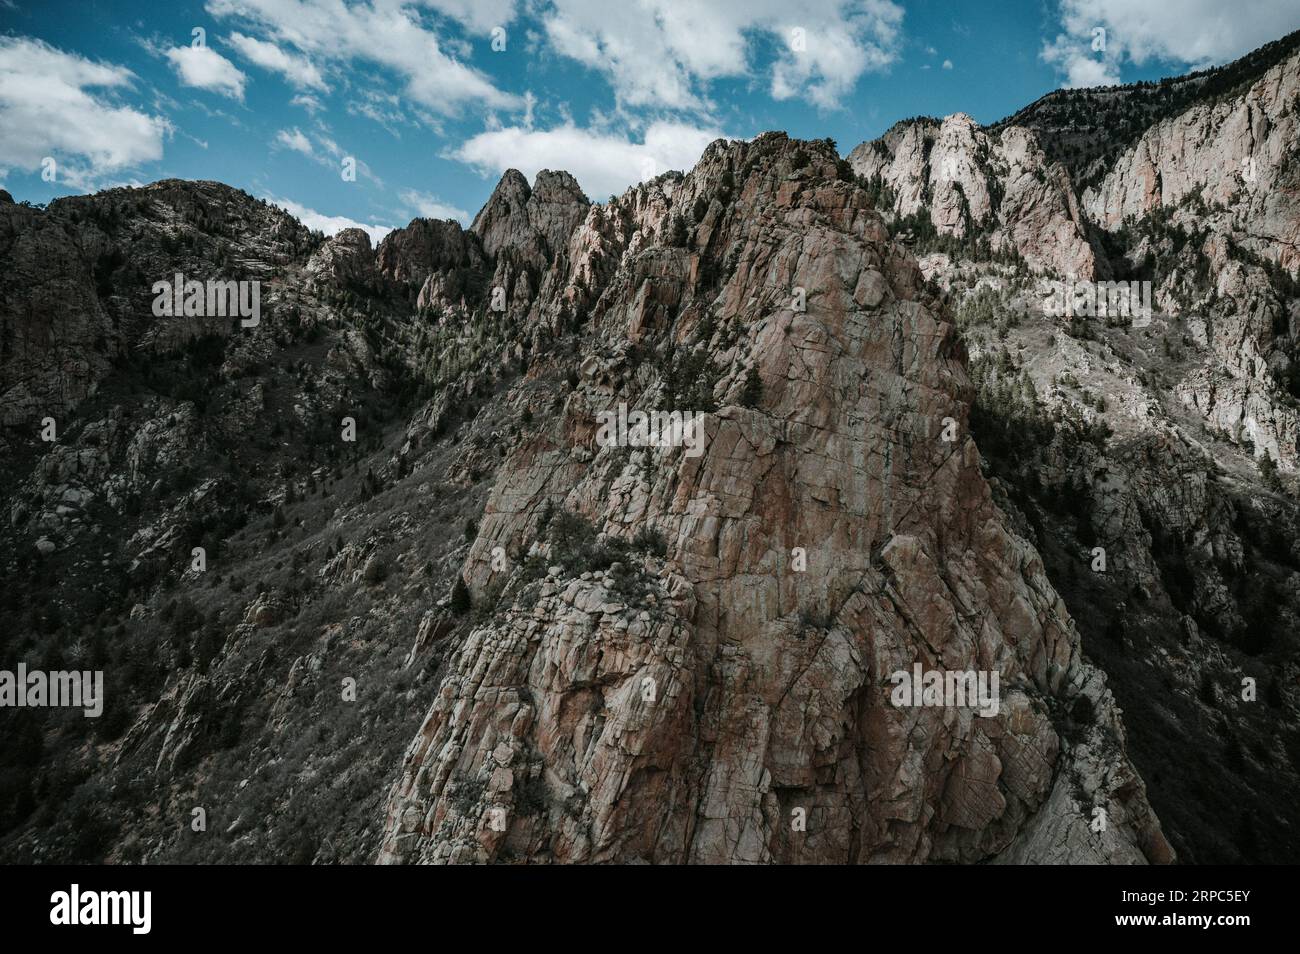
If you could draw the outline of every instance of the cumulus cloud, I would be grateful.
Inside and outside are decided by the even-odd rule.
[[[228,38],[232,46],[245,58],[256,65],[282,75],[292,85],[300,89],[324,91],[328,89],[318,68],[306,57],[292,55],[274,44],[235,32]]]
[[[692,167],[709,143],[725,136],[720,131],[660,120],[647,128],[641,142],[613,133],[581,128],[569,123],[546,131],[515,127],[490,130],[475,136],[447,155],[473,166],[485,174],[498,175],[510,168],[517,168],[531,180],[542,169],[564,170],[573,174],[588,195],[596,198],[621,192],[630,185],[672,169],[686,170]]]
[[[458,115],[467,105],[491,109],[514,109],[523,103],[518,97],[498,89],[483,73],[469,66],[447,51],[454,48],[425,26],[418,10],[391,0],[365,0],[347,5],[337,0],[208,0],[205,9],[214,17],[238,19],[267,37],[264,41],[297,60],[311,63],[364,61],[393,71],[404,80],[404,94],[429,112],[441,115]],[[467,11],[470,5],[450,3],[442,5]],[[469,12],[462,13],[473,22],[477,18]]]
[[[441,220],[446,219],[452,219],[467,225],[469,221],[469,215],[467,211],[443,202],[435,196],[412,189],[407,189],[400,193],[400,199],[412,213],[421,217]]]
[[[1041,57],[1063,74],[1062,86],[1066,88],[1081,88],[1114,85],[1121,83],[1119,58],[1090,51],[1088,45],[1070,37],[1060,36],[1043,47]]]
[[[242,101],[247,77],[229,60],[207,46],[185,46],[168,49],[165,54],[183,85],[203,89]]]
[[[320,231],[330,237],[347,228],[359,228],[368,234],[373,244],[377,244],[388,234],[393,231],[393,227],[376,224],[367,224],[342,216],[328,216],[291,200],[266,195],[266,201],[283,209],[311,229]]]
[[[1239,0],[1234,5],[1215,0],[1061,0],[1059,8],[1061,31],[1042,46],[1041,57],[1063,73],[1066,87],[1113,84],[1120,82],[1120,70],[1125,61],[1140,66],[1152,60],[1174,64],[1183,70],[1222,64],[1300,27],[1300,9],[1293,0]]]
[[[897,59],[904,10],[891,0],[808,0],[796,9],[785,0],[652,0],[622,7],[612,16],[607,0],[557,0],[540,14],[548,39],[556,51],[607,75],[622,105],[707,110],[707,83],[724,77],[752,77],[758,43],[775,41],[778,52],[768,79],[771,93],[777,99],[803,98],[821,107],[835,107],[865,71],[883,69]]]
[[[106,94],[131,87],[134,76],[129,70],[64,52],[40,40],[18,37],[0,37],[0,160],[0,169],[11,167],[35,170],[46,155],[59,160],[58,178],[78,188],[91,188],[97,176],[163,157],[163,138],[172,131],[168,121],[113,102]]]

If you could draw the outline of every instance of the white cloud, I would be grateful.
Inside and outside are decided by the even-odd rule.
[[[942,64],[942,69],[947,70],[951,70],[954,68],[951,59],[945,59]]]
[[[707,111],[707,83],[723,77],[750,77],[759,42],[775,40],[781,50],[771,67],[770,91],[778,99],[801,97],[821,107],[835,107],[865,71],[883,69],[895,61],[901,37],[902,8],[891,0],[807,0],[796,8],[784,0],[653,0],[620,6],[615,14],[607,0],[555,0],[541,15],[548,39],[557,51],[607,75],[622,105]]]
[[[244,57],[254,64],[282,75],[294,86],[300,89],[328,90],[319,69],[305,57],[289,54],[274,44],[236,32],[231,34],[229,41]]]
[[[317,230],[328,236],[332,236],[347,228],[358,228],[366,232],[370,236],[372,244],[376,245],[388,234],[393,231],[393,227],[376,224],[364,224],[343,216],[331,216],[323,214],[293,201],[272,196],[265,196],[266,201],[278,206],[296,218],[310,229]]]
[[[1121,81],[1118,59],[1089,51],[1089,47],[1062,35],[1050,44],[1046,44],[1040,54],[1043,59],[1065,75],[1061,85],[1066,88],[1082,88],[1099,86],[1118,85]]]
[[[1120,68],[1125,61],[1141,66],[1151,60],[1173,63],[1183,68],[1200,68],[1225,63],[1300,27],[1300,9],[1294,0],[1239,0],[1231,4],[1216,0],[1060,0],[1061,33],[1043,45],[1041,58],[1065,74],[1065,87],[1120,83]]]
[[[229,60],[207,46],[183,46],[167,50],[165,55],[176,71],[183,85],[203,89],[236,99],[242,100],[247,77]]]
[[[172,130],[166,119],[116,104],[104,96],[87,90],[121,90],[131,86],[134,74],[122,67],[93,61],[61,51],[37,39],[0,37],[0,162],[0,167],[38,169],[44,156],[53,156],[59,162],[57,179],[79,188],[92,188],[97,176],[163,157],[163,139]]]
[[[721,131],[662,121],[649,125],[640,144],[620,135],[581,128],[568,124],[545,131],[514,127],[492,130],[478,134],[447,155],[474,166],[487,175],[498,175],[510,168],[517,168],[530,180],[542,169],[564,170],[573,174],[588,195],[598,200],[607,195],[620,193],[627,187],[646,178],[674,169],[689,171],[709,143],[724,136]]]
[[[291,130],[279,130],[275,140],[275,145],[298,152],[309,157],[314,157],[315,153],[311,143],[307,136],[296,127]]]
[[[470,29],[483,33],[487,33],[496,26],[505,26],[514,20],[516,13],[516,0],[424,0],[424,4],[458,20]]]
[[[272,142],[273,148],[288,149],[306,157],[337,174],[341,172],[344,159],[355,163],[355,171],[363,178],[378,188],[383,188],[383,180],[376,175],[365,161],[341,147],[328,133],[328,127],[319,122],[313,135],[309,136],[297,127],[279,130]]]
[[[426,27],[418,11],[396,0],[364,0],[348,5],[339,0],[208,0],[204,9],[215,17],[240,19],[270,36],[267,41],[282,49],[292,48],[308,62],[332,61],[345,64],[355,60],[373,63],[395,72],[405,80],[405,95],[428,110],[441,115],[458,115],[468,104],[483,109],[515,109],[523,104],[519,98],[497,88],[486,75],[448,54],[440,37]]]
[[[356,97],[350,97],[346,107],[350,114],[364,116],[381,126],[397,139],[401,139],[401,128],[414,123],[403,108],[402,97],[372,89],[362,89]],[[436,133],[441,134],[441,126],[436,120],[426,117],[429,126]]]
[[[290,100],[290,104],[302,107],[308,111],[308,113],[313,115],[322,110],[324,106],[320,99],[315,96],[308,94],[300,94],[295,96]]]
[[[452,219],[467,225],[471,218],[467,211],[444,203],[435,196],[412,189],[408,189],[400,193],[400,199],[413,213],[421,217],[435,219]]]
[[[339,146],[337,142],[322,132],[317,132],[317,140],[320,144],[329,154],[337,159],[343,158],[345,154],[343,149]],[[322,123],[322,128],[325,128]]]

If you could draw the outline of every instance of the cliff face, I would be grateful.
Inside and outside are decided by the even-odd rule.
[[[1147,129],[1134,145],[1118,158],[1098,185],[1087,190],[1083,202],[1089,216],[1109,231],[1119,228],[1126,218],[1138,219],[1161,207],[1177,207],[1194,194],[1210,207],[1230,211],[1229,221],[1247,248],[1293,272],[1300,263],[1300,249],[1297,245],[1298,210],[1294,176],[1297,135],[1297,99],[1300,95],[1300,56],[1300,52],[1275,65],[1234,97],[1196,105]]]
[[[1050,152],[1069,156],[1082,136],[1107,138],[1110,128],[1091,124],[1084,108],[1048,109],[1056,119],[1037,133],[1014,123],[1035,118],[1033,109],[985,130],[964,115],[901,123],[879,140],[859,145],[849,156],[856,174],[887,187],[884,195],[902,225],[921,215],[940,236],[964,241],[971,248],[984,239],[994,254],[1012,248],[1033,271],[1074,281],[1111,280],[1148,281],[1157,313],[1182,320],[1204,360],[1176,384],[1182,403],[1218,430],[1286,469],[1296,467],[1300,418],[1296,413],[1295,317],[1290,276],[1299,269],[1300,201],[1297,197],[1297,104],[1300,100],[1300,52],[1264,58],[1256,76],[1236,66],[1223,69],[1233,84],[1204,82],[1217,93],[1158,120],[1102,166],[1097,158],[1088,167],[1089,184],[1081,189],[1062,163],[1048,162],[1038,137],[1053,136]],[[1106,92],[1111,101],[1133,96],[1140,113],[1144,90]],[[1113,103],[1103,113],[1108,123],[1132,124]]]
[[[1155,276],[1156,300],[1162,310],[1185,317],[1207,360],[1178,387],[1184,403],[1223,431],[1287,468],[1296,467],[1300,420],[1294,402],[1296,315],[1289,299],[1290,285],[1277,279],[1300,269],[1300,156],[1295,147],[1300,138],[1300,52],[1274,66],[1235,95],[1196,106],[1152,126],[1082,198],[1089,217],[1110,233],[1124,233],[1127,224],[1159,216],[1165,228],[1190,238],[1178,261]],[[1130,262],[1151,255],[1152,250],[1139,244],[1129,255]]]
[[[0,300],[3,304],[5,348],[0,353],[0,422],[12,427],[38,417],[66,412],[92,393],[108,373],[114,358],[169,331],[151,319],[152,287],[135,276],[171,281],[175,270],[209,278],[239,264],[240,278],[264,278],[306,247],[308,231],[285,213],[248,200],[248,196],[218,182],[182,183],[170,179],[138,190],[118,189],[93,197],[67,197],[51,203],[52,216],[12,201],[6,192],[0,199],[0,252],[6,267],[0,277]],[[208,245],[171,249],[168,245],[179,222],[202,222]],[[226,258],[213,262],[217,235],[229,242]],[[225,323],[211,322],[212,329],[224,334]]]
[[[939,234],[960,239],[983,237],[994,251],[1006,250],[1020,256],[1034,271],[1049,271],[1087,281],[1096,276],[1096,262],[1068,173],[1058,164],[1049,162],[1032,133],[1016,126],[995,134],[980,128],[968,115],[957,113],[938,122],[928,119],[897,124],[881,140],[860,144],[847,157],[855,173],[889,188],[890,210],[901,216],[925,215]]]
[[[1295,60],[1281,58],[1220,98],[1166,116],[1078,189],[1065,134],[1007,124],[983,130],[965,116],[905,123],[841,161],[830,145],[773,134],[709,147],[693,171],[667,174],[596,206],[566,173],[506,174],[471,227],[418,219],[373,247],[362,231],[314,236],[280,211],[219,184],[167,182],[27,208],[0,194],[0,409],[3,413],[0,664],[105,669],[105,717],[0,711],[0,856],[7,860],[507,862],[1062,862],[1295,860],[1300,602],[1292,384],[1296,306],[1291,198]],[[260,281],[262,321],[153,316],[151,284],[176,274]],[[1150,324],[1044,315],[1042,279],[1151,280]],[[896,675],[920,671],[997,681],[996,706],[895,697]],[[1230,162],[1248,129],[1260,193],[1232,189]],[[635,430],[636,412],[678,415],[666,442]]]
[[[1121,750],[1090,759],[1057,735],[1079,698],[1095,716],[1077,728],[1088,737],[1119,729],[1117,714],[1100,674],[1080,660],[1074,628],[1032,549],[1008,530],[988,491],[966,426],[970,389],[959,344],[914,263],[892,241],[861,190],[836,178],[835,155],[769,134],[751,143],[712,146],[691,175],[645,185],[604,211],[631,226],[619,262],[592,310],[593,337],[576,359],[582,378],[552,422],[506,458],[465,565],[472,595],[497,607],[456,654],[389,800],[383,861],[529,860],[694,862],[977,861],[1011,850],[1036,861],[1169,860],[1168,848]],[[654,366],[689,364],[704,358],[693,396],[703,412],[703,451],[601,447],[595,442],[597,414],[623,405],[650,410],[675,403]],[[919,662],[927,669],[998,672],[1005,688],[998,715],[891,705],[889,675]],[[612,565],[589,567],[568,551],[561,520],[573,520],[632,548]],[[675,215],[702,199],[709,207],[690,249],[655,244]],[[1107,836],[1090,836],[1093,801],[1113,813]],[[570,258],[599,241],[590,220],[570,240]],[[662,537],[661,553],[640,552],[635,541]],[[744,383],[756,374],[762,396],[743,400]],[[1050,800],[1054,818],[1024,830]],[[1082,771],[1088,800],[1065,779]],[[717,201],[725,176],[735,194],[730,204]],[[807,289],[806,311],[791,309],[798,288]]]
[[[1103,666],[1128,715],[1129,750],[1148,782],[1153,802],[1184,861],[1204,861],[1258,848],[1259,830],[1242,805],[1249,799],[1283,831],[1295,824],[1274,814],[1298,775],[1294,697],[1297,552],[1291,540],[1298,516],[1288,474],[1297,463],[1295,202],[1294,104],[1300,69],[1294,36],[1279,47],[1174,85],[1061,92],[991,128],[953,137],[946,130],[969,125],[964,117],[909,122],[851,153],[862,182],[886,200],[886,216],[919,256],[925,275],[948,291],[978,386],[972,428],[1001,507],[1044,557],[1049,576],[1080,624],[1086,655]],[[967,181],[983,143],[1036,142],[1051,156],[1097,263],[1093,276],[1025,258],[1027,268],[982,243],[999,226],[1032,234],[1055,215],[1053,202],[1036,196],[986,226],[982,201],[968,203],[977,232],[954,231],[951,204],[930,173],[941,142],[972,142],[948,168]],[[1046,280],[1094,278],[1149,283],[1152,310],[1147,315],[1074,317],[1044,312]],[[1197,753],[1191,770],[1166,745],[1176,735]],[[1098,152],[1089,143],[1122,141],[1137,122],[1126,147]],[[1223,834],[1211,835],[1204,824],[1207,811],[1222,820]],[[1224,781],[1212,788],[1196,781],[1206,773]],[[982,196],[977,184],[965,183],[960,191]]]

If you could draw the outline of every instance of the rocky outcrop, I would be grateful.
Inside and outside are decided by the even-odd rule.
[[[1022,129],[1011,128],[1002,132],[996,150],[1006,162],[1007,172],[998,213],[1004,239],[1033,268],[1040,268],[1068,278],[1084,281],[1100,277],[1097,257],[1087,237],[1087,227],[1068,174],[1063,166],[1049,163],[1032,134]]]
[[[489,263],[476,236],[466,231],[454,220],[415,219],[405,228],[395,230],[385,237],[376,251],[376,270],[386,279],[408,287],[414,294],[414,304],[421,309],[457,309],[463,314],[467,307],[467,296],[482,285]]]
[[[537,269],[545,269],[557,253],[565,247],[574,229],[584,217],[590,204],[575,179],[568,173],[543,170],[538,173],[531,189],[521,173],[512,169],[506,171],[487,202],[475,218],[470,230],[479,237],[488,256],[495,258],[506,250],[520,262]]]
[[[749,144],[714,144],[688,176],[640,187],[608,211],[630,221],[631,235],[593,318],[597,333],[580,384],[552,426],[509,455],[463,570],[477,602],[505,593],[492,616],[459,649],[389,798],[382,861],[557,861],[748,862],[979,861],[1017,849],[1035,861],[1169,859],[1168,849],[1121,750],[1088,765],[1057,731],[1051,713],[1089,687],[1103,725],[1116,719],[1099,674],[1081,660],[1072,624],[1032,548],[1010,531],[988,493],[966,425],[970,392],[959,348],[939,304],[925,295],[919,269],[891,240],[863,190],[837,179],[835,155],[770,133]],[[660,407],[669,381],[624,362],[632,324],[641,349],[699,354],[714,365],[696,399],[705,402],[701,455],[680,447],[632,450],[597,443],[595,415],[620,403]],[[999,711],[893,705],[890,676],[913,666],[999,674],[1002,690]],[[1087,772],[1118,824],[1106,843],[1090,838],[1081,813],[1069,839],[1024,834],[1067,768]],[[704,249],[650,247],[676,211],[722,194],[724,176],[735,182],[732,201],[715,205]],[[569,549],[575,523],[624,542],[662,535],[663,556],[636,552],[594,571]],[[737,250],[727,274],[704,280],[712,247]],[[610,247],[583,227],[570,248]],[[504,569],[491,557],[501,551],[535,555]],[[761,399],[739,397],[752,376],[761,381]],[[807,311],[791,309],[794,288],[807,289]],[[540,581],[527,578],[536,562],[551,566]]]
[[[341,231],[326,241],[307,263],[306,271],[310,280],[345,288],[352,285],[367,285],[376,279],[376,257],[371,245],[369,236],[363,229],[349,228]]]
[[[376,251],[377,267],[380,273],[391,280],[421,287],[432,273],[456,269],[479,268],[487,262],[475,236],[466,232],[453,220],[415,219],[404,229],[397,229],[385,236]]]
[[[241,261],[241,279],[264,281],[309,245],[307,229],[283,212],[221,183],[166,180],[138,189],[113,189],[91,196],[57,198],[46,210],[10,202],[0,204],[0,318],[0,424],[31,426],[48,416],[59,419],[92,393],[109,372],[114,358],[142,347],[174,348],[204,333],[226,333],[230,322],[202,317],[160,322],[152,314],[155,281],[171,281],[178,272],[188,280],[222,279],[233,261]]]
[[[1292,272],[1300,268],[1300,202],[1296,188],[1295,144],[1300,136],[1296,104],[1300,94],[1300,54],[1295,54],[1272,68],[1239,95],[1220,101],[1196,105],[1149,128],[1133,147],[1120,156],[1099,185],[1086,191],[1082,202],[1090,218],[1111,231],[1121,226],[1125,219],[1139,219],[1158,209],[1176,208],[1193,195],[1207,206],[1228,208],[1231,217],[1218,225],[1230,229],[1242,246]]]
[[[892,200],[890,211],[900,216],[926,215],[939,234],[961,239],[982,234],[994,250],[1007,246],[1034,269],[1089,280],[1095,277],[1097,262],[1065,167],[1048,160],[1031,132],[1014,126],[995,133],[981,129],[968,115],[957,113],[938,121],[921,119],[898,124],[879,140],[858,145],[847,158],[856,174],[887,186]]]
[[[532,189],[519,171],[512,169],[506,171],[469,230],[480,239],[486,254],[495,261],[490,285],[496,298],[493,307],[518,317],[525,315],[539,299],[541,284],[556,259],[564,253],[577,226],[587,216],[590,203],[569,173],[543,170],[538,173]]]
[[[519,171],[508,169],[468,231],[455,222],[418,219],[386,236],[376,252],[376,269],[385,279],[413,288],[416,308],[463,314],[482,306],[523,316],[536,298],[540,277],[565,247],[572,232],[590,205],[571,175],[560,172],[540,171],[532,189]]]
[[[1128,262],[1156,263],[1152,280],[1157,308],[1187,322],[1191,337],[1204,351],[1204,362],[1178,385],[1183,402],[1236,441],[1246,442],[1287,470],[1296,467],[1300,419],[1292,401],[1281,393],[1295,377],[1294,321],[1285,276],[1300,271],[1300,206],[1296,186],[1300,179],[1294,144],[1300,134],[1295,106],[1300,99],[1300,54],[1294,54],[1271,68],[1237,95],[1196,105],[1151,127],[1119,157],[1098,185],[1087,190],[1082,201],[1090,217],[1107,230],[1122,233],[1135,227],[1145,236],[1128,251]]]

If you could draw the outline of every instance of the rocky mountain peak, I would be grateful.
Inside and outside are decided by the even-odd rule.
[[[306,273],[315,281],[331,283],[341,287],[370,282],[374,279],[376,270],[376,256],[372,248],[369,234],[360,228],[348,228],[340,231],[326,241],[312,256],[306,264]],[[391,262],[394,256],[390,255],[390,262],[393,271],[402,271],[403,267]]]
[[[575,226],[582,220],[590,203],[573,177],[569,173],[544,170],[538,173],[533,188],[518,170],[512,169],[506,171],[486,203],[475,218],[469,230],[480,238],[485,254],[494,259],[505,249],[531,267],[542,269],[565,246]]]
[[[495,255],[497,249],[514,237],[527,233],[529,229],[527,206],[532,190],[523,174],[512,167],[504,173],[486,203],[475,217],[470,229],[482,242],[489,255]]]
[[[509,448],[460,572],[470,602],[497,607],[457,652],[389,796],[381,862],[495,860],[705,862],[970,860],[1020,852],[1029,857],[1165,860],[1170,854],[1130,766],[1116,753],[1086,767],[1066,754],[1042,699],[1086,697],[1108,727],[1117,718],[1101,677],[1081,660],[1068,618],[1030,547],[1010,530],[993,503],[968,437],[949,447],[938,435],[941,420],[967,421],[971,386],[943,307],[828,144],[766,134],[748,143],[714,144],[693,170],[639,185],[580,225],[533,308],[600,277],[568,393],[530,439]],[[894,709],[881,689],[885,675],[932,654],[923,632],[935,632],[947,666],[998,670],[1013,690],[1000,714],[955,724],[936,710]],[[1098,846],[1068,811],[1030,830],[1020,820],[1071,797],[1060,782],[1077,770],[1125,805],[1125,824]],[[699,445],[625,446],[601,438],[597,421],[621,408],[698,415]],[[950,593],[995,593],[1000,610],[973,626]],[[800,808],[822,819],[823,838],[791,837],[786,819]],[[565,816],[531,800],[539,787],[567,800]],[[478,823],[492,809],[512,820],[505,838]]]
[[[541,237],[549,259],[566,246],[574,229],[585,216],[590,202],[573,176],[563,171],[542,170],[536,176],[532,192],[527,203],[528,223]]]
[[[544,169],[537,173],[531,194],[544,202],[563,202],[587,204],[587,199],[576,179],[569,172]]]

